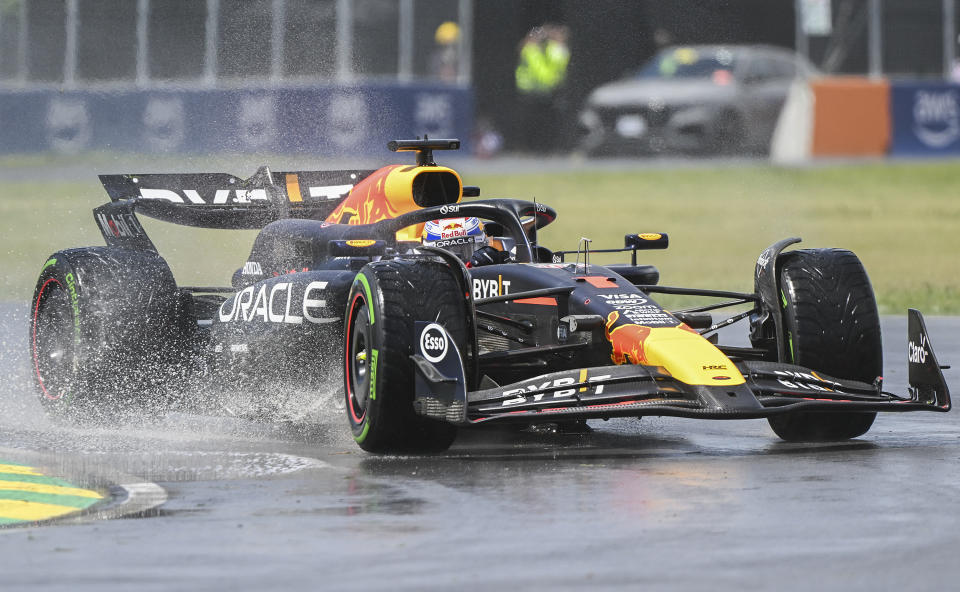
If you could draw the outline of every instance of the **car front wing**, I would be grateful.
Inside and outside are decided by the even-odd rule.
[[[418,346],[413,359],[417,368],[414,407],[419,414],[462,425],[479,424],[494,421],[544,422],[580,419],[653,415],[713,419],[748,419],[795,411],[831,412],[949,411],[951,404],[949,391],[930,344],[922,318],[916,311],[910,311],[909,332],[910,341],[909,364],[910,386],[905,397],[884,391],[882,377],[871,383],[830,377],[811,369],[791,364],[757,361],[739,361],[737,367],[744,379],[744,383],[727,385],[686,385],[658,367],[637,365],[605,366],[567,370],[545,374],[512,384],[469,391],[463,385],[462,363],[455,346],[448,357],[436,363],[427,360]]]

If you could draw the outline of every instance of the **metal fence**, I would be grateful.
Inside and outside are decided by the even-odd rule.
[[[0,86],[54,86],[67,89],[116,84],[143,87],[177,84],[227,86],[240,82],[292,83],[331,82],[378,79],[403,81],[438,80],[463,86],[470,84],[472,0],[0,0]],[[442,23],[455,23],[441,30]]]
[[[958,47],[958,0],[795,0],[796,24],[796,49],[806,55],[826,73],[853,74],[867,74],[874,77],[886,76],[896,78],[956,78]]]
[[[382,152],[385,140],[424,134],[464,138],[467,149],[473,124],[473,98],[470,69],[472,0],[0,0],[0,152],[76,152],[91,149],[154,152],[238,151],[338,155]]]

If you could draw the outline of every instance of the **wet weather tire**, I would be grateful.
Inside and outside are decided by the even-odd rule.
[[[456,426],[417,415],[414,410],[414,363],[410,357],[413,353],[415,321],[431,321],[443,325],[463,353],[466,340],[466,304],[463,292],[449,267],[436,261],[420,260],[391,260],[367,264],[354,280],[348,300],[345,328],[345,383],[346,413],[355,440],[365,451],[381,453],[419,453],[443,451],[450,446],[456,435]]]
[[[34,378],[41,404],[52,418],[86,422],[114,419],[126,411],[143,408],[147,402],[157,401],[164,381],[177,366],[177,345],[181,329],[179,321],[177,289],[168,265],[155,253],[105,247],[91,247],[60,251],[50,256],[40,274],[32,302],[29,334]]]
[[[883,371],[881,332],[876,302],[867,274],[858,258],[852,252],[838,249],[794,250],[782,255],[779,274],[787,348],[787,361],[837,377],[872,383]],[[769,417],[769,423],[776,434],[787,441],[836,441],[858,437],[869,430],[876,416],[875,412],[792,412]]]

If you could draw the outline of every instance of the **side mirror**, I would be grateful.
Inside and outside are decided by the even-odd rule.
[[[649,250],[664,249],[668,248],[669,242],[668,235],[664,233],[642,233],[638,234],[629,234],[625,235],[625,247],[629,249],[640,250]]]

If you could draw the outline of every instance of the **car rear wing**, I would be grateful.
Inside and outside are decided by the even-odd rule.
[[[371,174],[374,170],[352,170],[273,172],[266,165],[247,179],[224,173],[170,174],[123,174],[98,176],[112,201],[95,209],[94,216],[107,245],[156,251],[137,218],[138,213],[167,222],[202,228],[229,229],[258,229],[271,222],[286,218],[322,219],[329,215],[349,193],[356,184]]]
[[[330,213],[358,182],[371,174],[374,170],[352,170],[273,172],[265,165],[247,180],[225,173],[174,174],[137,174],[99,175],[100,179],[112,202],[135,200],[138,213],[173,223],[208,228],[258,228],[271,221],[287,217],[322,219]]]

